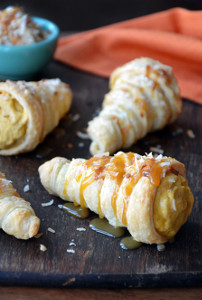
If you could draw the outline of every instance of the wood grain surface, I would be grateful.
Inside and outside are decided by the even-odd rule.
[[[202,288],[185,288],[155,289],[117,289],[113,290],[107,289],[73,289],[75,288],[63,289],[37,288],[19,287],[0,287],[0,300],[25,300],[30,299],[28,300],[44,299],[42,300],[58,299],[62,300],[69,299],[80,300],[78,299],[87,300],[93,300],[97,299],[110,300],[116,299],[117,300],[128,300],[132,299],[145,300],[149,299],[162,300],[181,300],[182,298],[185,300],[198,300],[202,299]]]
[[[52,62],[37,79],[58,77],[70,84],[74,94],[74,99],[70,114],[80,114],[80,119],[76,122],[60,121],[59,128],[65,129],[66,134],[61,137],[50,134],[36,150],[30,153],[11,157],[0,157],[0,171],[5,173],[7,178],[12,180],[14,186],[20,195],[30,202],[41,221],[40,231],[44,235],[38,239],[34,238],[27,241],[18,240],[0,231],[0,285],[51,287],[101,287],[105,288],[144,287],[170,287],[201,286],[202,279],[201,266],[201,248],[202,244],[201,235],[201,213],[202,209],[200,200],[202,168],[201,157],[201,145],[202,111],[200,106],[186,100],[183,101],[183,112],[175,124],[184,130],[174,137],[172,129],[168,127],[161,131],[150,134],[128,150],[143,154],[150,151],[150,146],[161,145],[165,155],[174,157],[186,165],[188,179],[195,198],[195,203],[192,213],[187,222],[180,230],[173,244],[166,244],[166,251],[158,252],[155,245],[144,245],[137,250],[125,251],[119,245],[121,239],[115,239],[96,233],[89,228],[89,221],[96,216],[92,213],[88,219],[80,220],[69,216],[63,211],[58,208],[58,204],[65,203],[57,197],[50,196],[41,185],[38,174],[38,167],[44,162],[56,156],[62,156],[70,159],[79,157],[90,158],[89,147],[90,141],[77,138],[76,131],[87,127],[87,122],[94,116],[101,105],[104,95],[108,90],[108,80],[78,71],[56,62]],[[35,156],[42,147],[47,147],[52,151],[45,157],[40,159]],[[49,201],[54,198],[54,204],[49,207],[42,207],[40,203]],[[26,193],[22,191],[27,182],[29,178],[30,191]],[[190,138],[186,133],[190,129],[196,134],[194,139]],[[44,244],[49,249],[45,252],[40,251],[40,244]],[[55,234],[48,231],[48,227],[55,229]],[[73,249],[76,253],[68,253],[66,249]],[[73,240],[76,246],[72,247],[68,244]],[[77,231],[79,227],[85,228],[87,231]],[[80,147],[82,142],[84,146]]]

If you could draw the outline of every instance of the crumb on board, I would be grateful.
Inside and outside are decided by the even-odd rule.
[[[41,244],[40,245],[40,251],[44,251],[43,252],[47,251],[47,247],[45,245]]]
[[[61,209],[63,208],[63,205],[62,204],[58,204],[58,208]]]
[[[82,139],[90,139],[90,138],[88,134],[77,130],[76,133],[77,136]]]
[[[34,236],[34,237],[38,239],[39,238],[44,235],[43,234],[42,232],[37,234]]]
[[[48,227],[48,231],[52,233],[55,233],[55,230],[50,227]]]
[[[194,139],[195,137],[195,136],[194,132],[190,129],[188,131],[187,129],[187,134],[189,138]]]
[[[54,199],[49,200],[51,201],[45,203],[41,203],[41,206],[44,207],[50,206],[53,205],[54,201]]]
[[[78,114],[76,114],[72,116],[72,121],[75,122],[79,120],[80,119],[80,115]]]
[[[160,147],[150,147],[150,150],[151,152],[155,152],[159,154],[163,154],[164,152],[164,150],[159,148]],[[159,146],[158,144],[157,146]]]
[[[27,192],[30,191],[30,187],[28,183],[27,185],[25,185],[23,190],[25,191],[23,192]]]
[[[78,142],[78,147],[80,147],[80,148],[85,146],[86,145],[82,142],[80,142],[79,144]]]
[[[69,244],[70,248],[71,246],[75,246],[77,245],[73,242],[70,242]]]
[[[67,249],[66,252],[69,253],[75,253],[75,250],[73,249]]]
[[[157,249],[159,252],[167,250],[166,249],[166,248],[164,244],[158,244],[157,247]]]
[[[67,145],[69,149],[73,148],[73,144],[72,143],[68,143],[68,145]]]
[[[77,229],[76,227],[76,230],[81,232],[82,231],[86,231],[86,228],[82,227],[78,227]]]

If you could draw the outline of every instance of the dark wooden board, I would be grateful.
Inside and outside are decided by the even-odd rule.
[[[90,141],[78,139],[75,132],[84,128],[100,106],[104,95],[108,90],[108,80],[78,71],[56,62],[52,62],[37,79],[59,77],[70,84],[74,93],[74,99],[70,114],[80,114],[80,120],[71,124],[61,122],[59,126],[65,128],[67,134],[59,139],[51,133],[36,150],[28,154],[10,157],[0,157],[0,170],[6,174],[7,178],[12,180],[14,186],[23,198],[31,203],[41,221],[40,231],[44,234],[41,238],[26,241],[18,240],[6,234],[0,229],[0,285],[12,285],[58,287],[68,286],[81,287],[139,287],[200,286],[202,281],[201,264],[201,248],[202,244],[201,237],[201,213],[202,209],[200,195],[201,188],[200,183],[202,169],[201,158],[201,145],[202,111],[200,106],[184,99],[183,112],[176,123],[184,132],[174,137],[168,128],[149,135],[128,150],[143,154],[149,151],[149,147],[159,144],[165,150],[164,154],[171,156],[185,163],[189,182],[195,198],[193,211],[187,222],[178,233],[173,244],[166,244],[166,252],[158,252],[155,245],[144,245],[137,250],[129,251],[123,250],[119,245],[120,239],[114,239],[92,231],[89,227],[89,221],[96,216],[92,213],[88,219],[79,220],[69,216],[63,211],[58,208],[58,204],[65,203],[58,198],[50,196],[41,185],[38,174],[38,167],[44,162],[56,156],[63,156],[69,159],[80,157],[85,158],[90,158],[89,147]],[[44,145],[52,149],[51,153],[46,157],[40,159],[36,157],[36,151]],[[47,202],[52,199],[56,200],[51,207],[42,207],[41,202]],[[188,129],[192,129],[196,137],[192,140],[186,133]],[[30,191],[26,193],[22,191],[27,182],[29,178]],[[40,244],[44,244],[48,249],[45,253],[39,250]],[[48,226],[56,230],[55,234],[48,232]],[[69,248],[75,249],[75,253],[66,253]],[[86,231],[77,231],[77,227],[85,227]],[[74,238],[75,247],[68,246]],[[81,142],[86,145],[82,148],[78,146]],[[73,144],[73,148],[68,148],[69,143]]]

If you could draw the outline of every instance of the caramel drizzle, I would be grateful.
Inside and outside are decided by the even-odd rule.
[[[134,153],[128,153],[126,154],[122,153],[112,157],[108,156],[98,157],[93,157],[82,164],[84,168],[76,179],[78,183],[81,179],[80,188],[80,203],[81,207],[86,207],[84,196],[84,190],[95,180],[102,179],[102,183],[98,193],[98,213],[100,218],[104,217],[103,216],[101,208],[101,200],[100,194],[102,186],[104,182],[105,177],[109,176],[111,179],[116,181],[116,185],[111,199],[111,206],[114,212],[114,214],[117,218],[117,199],[121,185],[125,177],[125,185],[123,188],[123,193],[124,195],[123,200],[122,223],[125,226],[127,226],[127,219],[126,215],[128,207],[128,202],[135,186],[138,182],[142,176],[148,177],[150,181],[155,188],[160,184],[161,179],[161,175],[164,167],[161,166],[162,161],[156,161],[155,158],[145,158],[142,163],[137,162],[139,167],[136,166]],[[127,173],[126,167],[130,167]]]
[[[84,197],[84,191],[87,187],[89,185],[95,180],[102,179],[104,179],[105,173],[106,165],[110,162],[111,158],[110,156],[104,156],[102,157],[93,157],[85,162],[83,165],[84,166],[84,176],[80,184],[80,203],[81,207],[86,207],[86,205]],[[101,210],[100,196],[100,192],[99,190],[98,201],[98,212],[101,217],[102,217]],[[76,181],[78,182],[80,181],[83,174],[83,173],[81,173],[77,176]],[[89,175],[85,174],[86,172],[90,167],[91,171]]]
[[[160,164],[160,162],[158,162],[153,158],[146,158],[140,167],[139,171],[135,166],[131,169],[135,171],[133,174],[128,173],[124,176],[128,178],[128,182],[125,187],[125,193],[123,201],[123,205],[122,222],[124,226],[127,226],[127,217],[126,217],[128,206],[128,202],[133,190],[135,186],[138,182],[141,177],[144,176],[149,178],[151,183],[156,187],[160,184],[163,167]]]

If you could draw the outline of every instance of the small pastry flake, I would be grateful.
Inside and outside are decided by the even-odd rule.
[[[20,197],[16,191],[13,187],[9,180],[7,180],[5,176],[0,172],[0,226],[7,234],[12,235],[19,239],[28,239],[34,236],[38,233],[40,222],[39,218],[36,216],[34,211],[29,203]]]
[[[179,95],[179,89],[176,80],[173,75],[171,67],[164,65],[159,62],[149,58],[140,58],[132,61],[114,70],[110,78],[110,85],[111,91],[104,97],[103,108],[99,115],[89,122],[87,131],[92,141],[90,148],[90,152],[94,155],[100,153],[108,152],[111,154],[122,148],[128,148],[148,133],[152,131],[161,129],[176,119],[182,110],[182,102]]]
[[[192,209],[193,203],[193,196],[187,182],[185,175],[185,168],[183,164],[172,158],[160,155],[156,158],[150,154],[146,156],[141,156],[134,153],[126,153],[120,152],[113,156],[105,154],[93,157],[88,160],[82,159],[74,159],[70,161],[64,158],[57,157],[45,163],[39,167],[39,173],[42,184],[49,193],[60,197],[82,207],[86,207],[98,214],[101,218],[105,217],[113,227],[125,226],[135,240],[150,244],[154,243],[158,244],[166,242],[176,234],[180,228],[186,221]]]
[[[61,118],[67,113],[70,108],[72,100],[72,93],[68,85],[62,82],[58,79],[51,79],[49,80],[42,80],[38,82],[29,82],[21,81],[13,82],[11,81],[1,82],[0,85],[0,155],[15,155],[33,150],[38,144],[42,142],[46,135],[52,131],[58,124]]]

